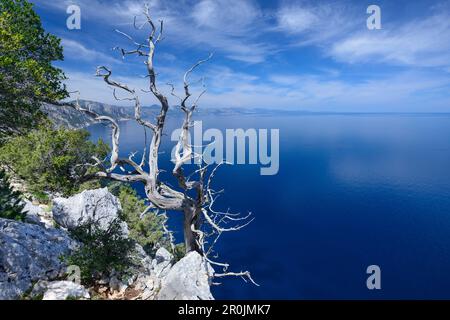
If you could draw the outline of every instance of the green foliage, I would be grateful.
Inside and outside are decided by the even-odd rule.
[[[52,61],[63,60],[63,49],[58,38],[48,33],[43,29],[40,18],[33,10],[33,5],[25,0],[0,0],[0,141],[11,135],[27,132],[31,128],[35,128],[40,122],[43,116],[39,108],[42,101],[56,101],[67,97],[68,93],[61,82],[65,77],[61,70],[52,66]]]
[[[45,124],[25,135],[15,137],[7,142],[0,150],[0,162],[5,164],[13,170],[15,174],[26,182],[30,192],[44,200],[46,191],[62,193],[66,196],[72,194],[78,190],[85,176],[93,173],[98,169],[81,164],[92,163],[92,155],[102,159],[109,153],[109,147],[101,139],[95,144],[88,140],[90,134],[84,130],[54,129],[49,124]]]
[[[44,204],[49,204],[50,202],[50,198],[48,194],[42,191],[33,191],[32,194],[34,199],[38,201],[39,203]]]
[[[86,190],[93,190],[97,189],[102,188],[104,187],[104,183],[101,182],[105,181],[107,180],[90,180],[80,184],[76,193],[80,193]]]
[[[185,244],[183,243],[178,243],[180,244],[176,244],[174,248],[174,251],[172,252],[174,256],[174,261],[176,262],[180,260],[185,256],[186,252]]]
[[[102,230],[96,222],[89,222],[77,228],[71,232],[72,237],[82,243],[79,249],[65,259],[67,264],[71,265],[75,265],[80,268],[82,281],[84,285],[92,285],[95,281],[103,276],[109,276],[113,270],[120,273],[125,271],[132,263],[130,256],[134,247],[134,242],[123,235],[120,219],[115,219],[109,226],[108,230]]]
[[[23,211],[24,206],[21,201],[21,194],[13,190],[10,185],[8,179],[4,170],[0,170],[0,217],[19,221],[23,221],[26,215]]]
[[[154,253],[155,246],[158,244],[170,250],[170,244],[163,227],[166,222],[166,218],[153,212],[147,212],[141,219],[141,214],[147,209],[144,200],[140,199],[135,190],[128,186],[121,185],[117,190],[110,188],[111,192],[116,192],[122,206],[122,214],[123,218],[128,225],[130,234],[130,238],[134,240],[142,246],[146,252],[150,254]]]

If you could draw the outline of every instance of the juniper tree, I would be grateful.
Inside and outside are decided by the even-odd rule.
[[[199,61],[186,71],[183,78],[183,95],[177,95],[174,86],[169,83],[170,94],[179,100],[180,111],[184,114],[178,141],[175,147],[172,172],[178,183],[178,188],[171,186],[168,181],[163,181],[160,174],[163,170],[160,161],[161,145],[169,108],[168,96],[161,91],[157,81],[157,74],[154,67],[154,56],[157,47],[163,39],[164,22],[155,24],[150,15],[148,5],[143,12],[145,23],[138,25],[136,16],[134,20],[134,27],[140,30],[148,26],[149,32],[147,39],[143,42],[139,42],[126,33],[116,30],[120,34],[128,39],[134,47],[130,50],[122,48],[116,48],[124,58],[128,56],[136,56],[143,59],[149,87],[143,92],[156,98],[160,105],[159,112],[154,121],[143,119],[141,113],[140,91],[114,79],[112,70],[106,66],[97,67],[96,76],[102,78],[107,85],[113,89],[115,99],[131,101],[134,105],[134,120],[147,131],[151,132],[150,144],[146,142],[141,159],[135,159],[136,152],[124,158],[120,152],[120,127],[118,122],[110,117],[99,114],[88,107],[81,107],[78,101],[71,103],[60,103],[60,105],[68,105],[100,122],[108,123],[112,130],[112,151],[108,161],[94,157],[92,162],[84,164],[88,166],[94,166],[100,170],[94,176],[127,183],[140,183],[144,188],[147,199],[150,205],[146,210],[159,210],[165,212],[182,214],[184,219],[184,240],[186,252],[196,251],[212,264],[222,268],[223,273],[215,273],[214,277],[239,276],[254,283],[249,272],[229,272],[229,264],[215,261],[214,245],[223,233],[242,229],[252,221],[250,214],[244,216],[214,209],[214,205],[221,192],[214,189],[212,183],[217,170],[226,163],[219,163],[214,167],[205,163],[201,154],[195,153],[189,138],[193,115],[197,108],[200,99],[207,90],[203,90],[195,97],[191,91],[190,76],[198,67],[211,59],[212,55],[205,59]],[[193,161],[199,165],[193,170],[185,167]],[[129,96],[120,99],[118,92]]]

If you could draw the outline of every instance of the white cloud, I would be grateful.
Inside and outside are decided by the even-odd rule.
[[[358,18],[350,8],[343,3],[317,1],[313,2],[304,0],[291,3],[286,3],[280,6],[276,14],[277,22],[277,30],[287,33],[292,39],[293,44],[298,45],[312,45],[329,43],[347,32],[359,24],[363,25],[363,17]]]
[[[207,27],[222,32],[226,31],[237,35],[241,35],[250,29],[252,29],[255,21],[262,17],[262,13],[257,4],[251,1],[221,0],[202,0],[194,6],[191,15],[193,19],[199,27]]]
[[[166,40],[188,48],[201,48],[221,52],[230,59],[250,63],[259,63],[265,61],[267,56],[274,52],[270,43],[257,40],[266,27],[263,13],[256,2],[249,0],[203,0],[194,5],[185,4],[169,5],[167,2],[165,7],[155,8],[156,13],[161,12],[166,23],[168,35]]]
[[[280,28],[291,33],[302,33],[310,29],[311,29],[319,23],[321,22],[319,16],[310,9],[297,6],[293,7],[282,7],[278,13],[278,22]]]
[[[360,33],[354,34],[340,42],[334,44],[331,51],[331,55],[340,61],[353,63],[368,62],[380,62],[401,65],[419,66],[428,67],[450,67],[450,13],[440,13],[420,20],[415,20],[400,26],[391,27],[385,30],[367,31]]]
[[[365,13],[354,19],[353,12],[341,3],[307,2],[286,3],[279,8],[276,17],[278,24],[275,28],[270,28],[269,19],[256,2],[250,0],[186,1],[169,2],[151,1],[153,17],[165,19],[166,40],[177,49],[155,58],[164,60],[166,67],[156,69],[160,74],[159,83],[163,84],[169,81],[179,85],[184,70],[179,69],[183,63],[173,55],[193,50],[204,51],[216,50],[232,59],[253,63],[267,61],[268,69],[273,70],[276,62],[266,59],[277,52],[273,48],[290,49],[276,32],[284,32],[292,45],[315,45],[321,47],[337,60],[347,63],[383,62],[413,66],[437,66],[449,71],[450,62],[449,14],[441,8],[441,13],[425,19],[402,24],[396,27],[379,31],[355,32],[355,25],[360,24],[361,31],[365,26]],[[202,66],[209,90],[202,100],[202,105],[209,107],[254,107],[327,111],[450,111],[450,102],[448,96],[449,83],[448,74],[419,72],[414,68],[394,74],[384,73],[383,77],[356,81],[344,80],[340,71],[325,66],[317,75],[276,74],[256,76],[264,70],[254,67],[255,75],[212,64],[212,66]],[[120,25],[126,32],[132,29],[132,15],[141,9],[141,1],[114,2],[109,5],[99,0],[78,0],[88,19],[97,19],[114,28]],[[70,90],[81,90],[82,98],[116,104],[111,91],[101,80],[79,71],[68,70]],[[83,44],[67,39],[63,43],[69,55],[91,62],[99,61],[103,63],[111,59]],[[130,73],[140,72],[125,66],[117,69],[117,75],[127,75],[118,79],[136,88],[146,88],[145,79],[133,78]],[[149,95],[143,94],[143,104],[151,104],[157,102]],[[390,25],[383,22],[385,29]]]
[[[212,66],[192,78],[193,88],[193,94],[201,89],[195,81],[201,76],[205,76],[208,93],[201,98],[200,108],[263,108],[289,110],[369,112],[404,111],[431,112],[450,111],[450,99],[444,94],[450,90],[450,78],[443,76],[439,77],[426,73],[406,72],[393,76],[386,76],[382,78],[352,83],[347,81],[314,75],[297,76],[293,75],[273,75],[263,81],[258,77],[250,74],[237,72],[225,67]],[[84,99],[129,106],[129,102],[118,103],[112,96],[112,90],[105,85],[102,80],[94,77],[90,74],[68,71],[68,78],[69,90],[80,90]],[[181,89],[180,81],[181,70],[173,70],[169,73],[176,77],[160,79],[160,89],[166,92],[172,104],[177,104],[176,100],[169,95],[169,88],[162,84],[171,81],[176,85],[179,93]],[[137,89],[147,87],[146,79],[116,76],[115,79]],[[156,103],[155,99],[149,94],[141,93],[142,103],[148,105]],[[430,100],[429,96],[436,98]]]
[[[403,111],[417,111],[421,112],[440,111],[449,111],[449,98],[429,100],[426,95],[439,96],[439,92],[444,94],[450,89],[450,79],[422,73],[407,72],[393,76],[386,76],[382,78],[357,82],[352,82],[313,75],[298,76],[292,75],[274,75],[264,82],[259,79],[251,80],[235,78],[222,80],[224,91],[219,93],[209,92],[204,101],[207,105],[223,107],[255,107],[318,111],[350,111],[354,112]]]
[[[80,60],[99,63],[116,63],[120,61],[110,56],[96,50],[87,48],[82,44],[76,41],[64,38],[63,38],[61,42],[63,46],[64,50],[64,55],[66,59],[71,59]]]
[[[333,57],[340,62],[351,63],[380,63],[396,65],[419,67],[442,67],[445,71],[450,65],[450,6],[448,1],[430,6],[429,12],[413,20],[398,22],[387,21],[383,23],[383,30],[367,30],[365,22],[367,15],[354,12],[355,7],[345,6],[346,2],[336,3],[326,3],[322,1],[312,2],[303,0],[299,2],[283,4],[277,12],[278,29],[289,36],[292,45],[316,45],[322,48],[325,55]]]
[[[268,55],[274,52],[270,43],[259,41],[258,38],[266,28],[263,14],[257,2],[252,0],[203,0],[199,2],[194,0],[182,1],[162,1],[158,0],[148,1],[135,0],[103,2],[99,0],[78,0],[77,3],[81,9],[82,19],[101,22],[114,28],[124,29],[131,28],[134,15],[141,15],[139,21],[143,21],[142,13],[144,4],[149,3],[153,20],[163,19],[165,24],[166,41],[187,48],[198,48],[208,51],[217,51],[222,53],[230,59],[251,63],[258,63],[264,61]],[[52,1],[34,0],[40,6],[56,10],[64,14],[67,7],[72,1]],[[136,30],[132,30],[135,35]]]

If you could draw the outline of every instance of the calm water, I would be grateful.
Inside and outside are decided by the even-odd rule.
[[[214,288],[215,298],[234,299],[246,298],[255,299],[385,299],[408,298],[450,298],[450,116],[322,115],[281,117],[255,116],[204,117],[204,126],[223,128],[280,128],[280,170],[277,176],[259,176],[259,166],[245,165],[224,168],[217,176],[217,184],[227,189],[220,205],[242,212],[252,211],[257,218],[250,226],[240,232],[224,235],[218,248],[222,258],[230,263],[236,271],[249,269],[261,287],[256,287],[234,278],[226,279],[222,286]],[[124,154],[143,148],[142,129],[130,121],[122,124],[122,145]],[[366,288],[366,267],[373,264],[380,265],[382,272],[382,290],[370,291]],[[109,130],[99,124],[90,128],[94,138],[109,136]],[[172,228],[179,231],[180,215],[173,213],[170,221]],[[163,156],[167,161],[172,144]],[[183,236],[177,231],[178,240]],[[167,132],[174,126],[171,122]]]

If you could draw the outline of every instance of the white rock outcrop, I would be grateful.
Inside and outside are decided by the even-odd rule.
[[[52,210],[53,214],[53,219],[61,226],[69,230],[72,230],[79,226],[89,222],[93,222],[97,224],[101,230],[106,230],[113,221],[118,218],[121,207],[120,203],[117,197],[110,193],[106,187],[102,189],[88,190],[68,198],[55,198],[53,201],[53,206]],[[126,223],[122,222],[122,227],[124,235],[128,235],[128,228]]]
[[[156,298],[159,300],[214,300],[210,290],[210,280],[214,273],[214,271],[210,264],[197,252],[190,252],[173,266],[162,280],[160,289]]]
[[[65,300],[69,298],[72,299],[90,299],[90,295],[88,291],[82,286],[73,282],[69,281],[54,281],[56,282],[51,282],[47,284],[46,290],[43,296],[42,300]]]
[[[27,200],[23,200],[24,205],[23,212],[27,213],[26,214],[25,221],[29,223],[37,224],[44,227],[49,228],[53,227],[53,220],[51,214],[51,212],[46,212],[41,206],[35,205],[31,202]]]
[[[156,276],[162,279],[163,278],[168,274],[172,265],[173,255],[164,248],[162,247],[156,251],[155,257],[152,261],[152,270],[155,275]]]
[[[77,243],[70,238],[64,230],[48,229],[37,225],[19,222],[0,218],[0,300],[20,298],[26,291],[30,289],[33,283],[39,280],[51,280],[63,275],[65,271],[65,267],[60,258],[76,248]]]

